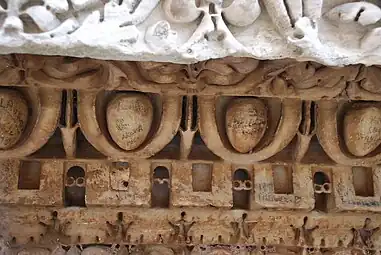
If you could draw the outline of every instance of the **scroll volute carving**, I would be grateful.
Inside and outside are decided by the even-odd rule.
[[[359,71],[357,76],[355,80],[349,83],[347,90],[348,95],[351,99],[360,100],[381,100],[381,88],[380,84],[381,80],[380,70],[381,66],[376,65],[367,67],[363,66],[359,67]]]
[[[374,50],[380,46],[379,42],[380,38],[380,34],[381,28],[376,26],[371,26],[377,23],[381,18],[381,8],[375,4],[363,1],[358,1],[356,2],[344,3],[334,7],[325,14],[326,17],[332,21],[338,23],[350,23],[362,26],[364,27],[364,34],[360,40],[360,48],[366,52],[370,52]]]
[[[5,85],[16,85],[21,83],[23,79],[24,70],[23,69],[20,65],[20,59],[15,55],[7,55],[5,56],[1,56],[0,59],[0,84]]]
[[[91,144],[99,151],[105,155],[113,158],[138,157],[146,158],[155,154],[171,141],[176,133],[179,127],[181,119],[181,96],[161,96],[154,94],[147,94],[135,92],[108,92],[104,91],[98,92],[79,92],[79,100],[78,117],[81,129],[84,135]]]
[[[293,96],[293,95],[311,100],[313,99],[332,98],[339,96],[346,88],[347,82],[354,81],[358,73],[359,66],[351,66],[339,68],[333,67],[327,67],[314,62],[297,62],[284,60],[264,64],[265,81],[262,85],[258,86],[260,94],[280,96]]]
[[[231,86],[236,87],[243,81],[258,67],[259,61],[251,58],[238,58],[229,57],[221,59],[204,61],[188,65],[170,63],[148,62],[136,62],[135,67],[130,64],[120,64],[120,68],[126,73],[132,87],[139,89],[153,89],[162,90],[163,88],[172,89],[176,88],[187,91],[200,91],[211,87],[215,89],[220,86],[225,90],[230,88]]]
[[[317,121],[317,132],[320,143],[328,155],[334,160],[339,163],[353,165],[372,165],[381,162],[381,152],[380,148],[381,140],[381,132],[380,128],[381,118],[381,105],[376,102],[359,102],[353,103],[321,102],[318,104]]]
[[[24,60],[24,66],[26,70],[26,83],[33,85],[37,85],[47,87],[51,87],[71,89],[88,89],[92,90],[102,88],[110,84],[113,86],[118,86],[120,82],[119,78],[124,76],[119,69],[107,61],[100,61],[91,59],[63,57],[46,57],[26,56]]]
[[[245,162],[246,163],[260,161],[268,158],[274,155],[283,149],[289,144],[296,134],[301,120],[301,100],[295,100],[260,99],[252,97],[243,98],[225,97],[213,98],[215,97],[201,97],[200,100],[204,103],[199,106],[200,119],[199,126],[201,135],[208,148],[223,159],[239,163]]]
[[[300,47],[307,49],[312,49],[320,46],[321,44],[318,37],[318,21],[320,18],[323,4],[323,0],[297,1],[268,0],[263,2],[271,19],[275,26],[282,35],[286,37],[288,41]]]

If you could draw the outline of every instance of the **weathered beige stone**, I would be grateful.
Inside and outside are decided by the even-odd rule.
[[[265,105],[261,100],[253,98],[245,98],[241,99],[235,99],[228,106],[226,114],[226,129],[227,135],[233,147],[240,153],[246,153],[253,149],[256,146],[263,136],[266,130],[267,124],[267,109]]]
[[[0,149],[8,149],[15,145],[18,142],[24,131],[27,123],[28,117],[28,107],[27,103],[22,94],[14,90],[2,89],[0,92]]]
[[[226,250],[221,248],[222,249],[220,249],[216,248],[218,249],[213,249],[210,253],[210,255],[231,255],[232,253]]]
[[[239,58],[218,59],[189,64],[107,61],[71,58],[13,55],[0,58],[0,85],[18,87],[26,97],[32,114],[19,146],[0,152],[0,254],[40,254],[61,255],[97,254],[182,255],[313,254],[364,254],[369,251],[377,255],[381,249],[378,230],[381,225],[380,181],[381,177],[381,154],[377,148],[380,122],[378,103],[381,99],[379,87],[378,66],[368,67],[360,65],[334,68],[311,62],[298,63],[292,60],[273,61]],[[154,23],[151,36],[144,38],[153,43],[156,37],[163,37],[162,41],[150,46],[166,49],[168,23]],[[368,151],[367,157],[353,157],[345,147],[344,137],[354,137],[355,150]],[[203,1],[201,19],[206,16],[219,17],[220,6],[204,5],[212,1]],[[56,1],[52,0],[44,9],[57,11]],[[116,8],[123,8],[128,1],[114,2]],[[306,20],[304,16],[294,27],[299,30]],[[72,8],[78,10],[81,1],[72,0]],[[293,1],[286,1],[292,13],[296,8]],[[285,5],[285,1],[278,1],[276,7]],[[254,10],[241,10],[247,16]],[[217,27],[225,20],[215,19]],[[230,10],[240,7],[236,1]],[[149,2],[141,1],[138,9]],[[237,26],[245,21],[236,19]],[[370,149],[363,144],[371,141]],[[347,104],[354,104],[348,112]],[[172,0],[176,7],[180,1]],[[106,7],[104,16],[110,15]],[[228,14],[230,22],[234,16]]]
[[[102,255],[110,255],[111,253],[109,249],[103,247],[99,247],[95,246],[94,247],[90,247],[85,249],[80,253],[83,255],[95,255],[93,254]]]
[[[173,255],[175,254],[172,249],[166,247],[160,246],[150,246],[145,249],[144,254],[151,255]]]
[[[48,249],[42,248],[26,248],[28,249],[23,249],[23,250],[17,253],[17,255],[50,255],[51,253]]]
[[[354,155],[359,157],[364,156],[368,154],[377,148],[381,143],[381,111],[378,107],[372,106],[362,108],[349,110],[346,114],[344,118],[344,140],[346,144],[349,151]]]
[[[107,126],[113,140],[124,150],[133,150],[139,147],[145,140],[150,130],[153,119],[153,107],[149,98],[142,94],[119,94],[107,105]]]

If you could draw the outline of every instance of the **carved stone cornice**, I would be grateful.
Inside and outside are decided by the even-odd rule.
[[[0,216],[0,246],[6,254],[65,254],[69,255],[118,254],[218,255],[295,254],[380,254],[381,170],[381,94],[379,66],[352,65],[344,67],[329,67],[312,61],[300,62],[293,60],[262,60],[230,57],[185,64],[158,62],[137,62],[65,57],[50,57],[14,54],[0,57]]]
[[[81,132],[92,146],[104,157],[115,160],[119,159],[148,158],[157,155],[173,140],[176,134],[180,135],[180,158],[189,159],[196,134],[200,135],[208,150],[218,157],[229,162],[250,164],[264,161],[277,155],[281,158],[282,152],[291,150],[295,161],[300,162],[310,154],[311,142],[319,145],[330,158],[338,164],[370,166],[381,162],[377,148],[381,139],[376,129],[379,118],[379,103],[381,96],[379,67],[358,65],[337,68],[329,67],[313,62],[298,62],[291,60],[261,61],[249,58],[233,58],[215,59],[193,64],[182,64],[151,62],[131,62],[24,55],[1,56],[0,85],[4,87],[3,98],[12,105],[8,106],[21,124],[15,127],[19,134],[12,134],[3,141],[4,150],[0,151],[0,158],[13,158],[30,156],[44,146],[58,127],[61,131],[64,150],[67,158],[77,158],[77,133]],[[364,121],[356,121],[361,115],[367,117],[375,125],[367,127],[372,133],[361,131]],[[10,85],[17,89],[20,97],[5,92]],[[321,153],[321,158],[314,159],[329,165],[325,158],[325,154]],[[244,125],[249,125],[254,133],[247,135]],[[121,103],[127,108],[121,112],[115,107]],[[260,99],[238,99],[243,96],[260,97]],[[136,119],[140,119],[136,126],[129,125]],[[27,106],[31,111],[31,116],[26,116]],[[125,135],[131,136],[126,144]],[[122,95],[114,96],[115,90]],[[268,109],[279,109],[280,113]],[[249,115],[252,110],[257,116]],[[238,121],[245,118],[245,123]],[[346,127],[353,124],[353,129]],[[13,104],[17,104],[18,112]]]
[[[62,89],[73,89],[90,91],[113,90],[134,90],[155,93],[182,94],[215,95],[250,95],[254,96],[299,98],[309,100],[330,99],[328,98],[362,100],[381,100],[379,81],[378,66],[367,67],[362,65],[355,65],[344,67],[329,67],[313,62],[297,62],[293,60],[261,61],[249,58],[233,58],[215,59],[188,65],[182,64],[155,62],[139,62],[107,61],[62,57],[50,57],[26,55],[7,55],[0,58],[1,62],[0,71],[1,76],[0,85],[7,86],[12,85],[34,87],[42,87]]]
[[[143,61],[161,61],[183,63],[190,63],[229,56],[242,56],[263,59],[293,58],[300,60],[311,60],[330,65],[342,65],[362,63],[369,65],[380,64],[380,28],[376,25],[380,18],[381,9],[379,5],[362,1],[347,1],[337,0],[333,1],[313,0],[294,1],[272,0],[236,0],[232,1],[216,0],[138,0],[134,1],[120,0],[47,0],[38,2],[26,0],[4,0],[0,6],[0,54],[17,53],[28,53],[50,55],[62,55],[103,59]]]

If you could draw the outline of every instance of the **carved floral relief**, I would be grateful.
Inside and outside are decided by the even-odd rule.
[[[339,66],[362,63],[369,65],[378,64],[379,46],[378,41],[380,34],[377,24],[381,17],[380,6],[371,1],[311,0],[296,1],[270,0],[194,0],[190,1],[178,0],[166,0],[161,2],[157,0],[46,0],[39,1],[26,0],[2,0],[0,7],[0,53],[26,52],[32,54],[59,54],[69,56],[101,58],[126,60],[165,61],[190,64],[195,62],[230,56],[239,56],[263,59],[272,59],[295,58],[302,61],[311,60],[319,63]]]
[[[21,129],[10,147],[1,152],[4,156],[15,155],[27,155],[41,148],[58,127],[61,131],[65,152],[68,157],[75,157],[77,149],[76,139],[77,131],[81,131],[89,143],[102,154],[111,157],[150,157],[159,152],[173,140],[177,132],[181,132],[181,157],[189,157],[197,131],[206,145],[216,156],[234,161],[256,162],[264,160],[284,150],[296,138],[294,156],[298,161],[302,160],[316,134],[324,151],[337,162],[352,162],[351,164],[366,164],[378,162],[379,133],[376,129],[379,105],[375,102],[342,103],[336,100],[380,100],[378,66],[367,67],[358,65],[345,67],[328,67],[312,62],[296,62],[291,60],[273,61],[261,61],[249,58],[231,58],[211,60],[188,65],[170,63],[106,61],[60,57],[36,57],[28,55],[2,57],[4,85],[17,83],[17,90],[23,99],[11,100],[12,104],[17,103],[19,112],[13,111],[22,121],[21,128],[27,123],[37,123]],[[184,100],[183,95],[188,93],[196,96]],[[51,113],[60,111],[62,116],[59,124],[59,116]],[[3,103],[8,102],[5,88]],[[50,128],[37,129],[41,124]],[[31,111],[30,117],[25,117],[27,111]],[[243,94],[249,98],[240,98]]]

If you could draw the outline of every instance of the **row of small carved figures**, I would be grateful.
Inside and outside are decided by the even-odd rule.
[[[130,227],[134,222],[125,223],[123,213],[119,212],[114,223],[106,221],[106,239],[103,243],[98,236],[95,239],[96,243],[131,244],[144,244],[143,235],[140,236],[140,240],[132,241],[128,231]],[[231,244],[248,243],[255,243],[253,231],[258,221],[247,221],[248,214],[243,213],[241,219],[229,223],[232,229],[229,240],[223,240],[222,236],[218,236],[218,240],[215,244],[222,244],[227,243]],[[168,240],[164,240],[163,236],[159,234],[157,240],[157,244],[161,244],[165,243],[181,245],[193,245],[193,237],[188,234],[192,226],[196,224],[195,220],[190,221],[186,220],[186,212],[181,212],[179,221],[168,221],[168,224],[171,226],[172,230]],[[38,243],[45,244],[59,243],[62,244],[69,244],[72,242],[71,237],[65,234],[67,227],[70,223],[68,220],[63,223],[59,220],[57,211],[53,211],[49,224],[40,221],[39,224],[45,228],[45,231]],[[352,228],[353,237],[346,247],[370,250],[375,248],[371,237],[381,228],[379,227],[371,228],[371,218],[365,218],[364,225],[360,228]],[[317,225],[311,228],[307,228],[308,217],[303,217],[303,224],[299,227],[290,225],[294,233],[294,242],[292,245],[300,247],[314,247],[314,243],[313,232],[320,227]],[[10,242],[11,245],[17,245],[15,236]],[[345,246],[341,239],[336,246],[341,247]],[[265,236],[262,241],[263,246],[268,246]],[[319,247],[325,248],[325,242],[323,238]],[[286,245],[283,239],[281,238],[278,245]],[[81,238],[79,235],[76,242],[81,243]],[[199,244],[203,244],[203,236],[201,236]],[[34,239],[31,239],[32,244]]]
[[[161,244],[159,245],[130,245],[108,244],[80,244],[67,246],[58,244],[52,247],[24,245],[16,248],[10,248],[13,252],[3,253],[9,254],[48,255],[92,255],[96,254],[111,255],[170,255],[205,255],[209,254],[238,255],[262,255],[269,254],[292,255],[343,255],[341,254],[350,255],[373,255],[380,254],[381,251],[364,249],[354,248],[330,248],[308,247],[300,247],[279,245],[275,246],[270,246],[262,245],[258,246],[254,245],[228,245],[224,244],[204,245],[192,246],[194,245],[188,245],[173,247]]]

